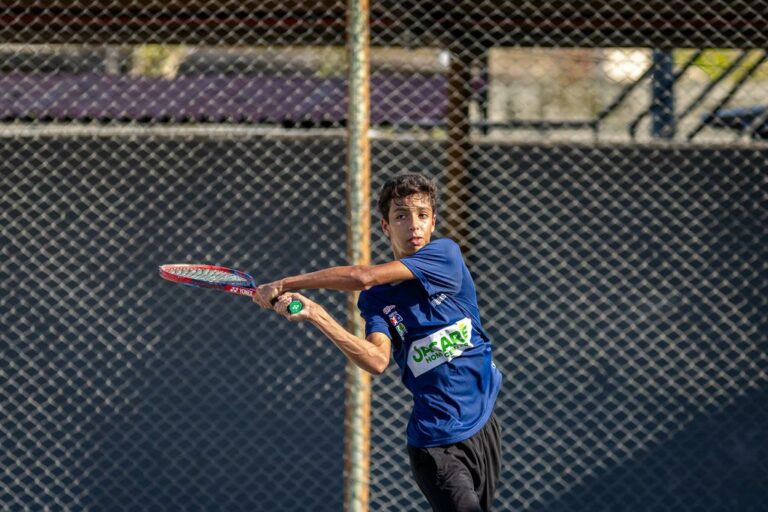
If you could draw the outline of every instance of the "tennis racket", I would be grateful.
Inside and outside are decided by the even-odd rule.
[[[252,297],[255,295],[256,283],[252,276],[246,273],[226,267],[202,264],[168,264],[160,266],[159,271],[161,277],[170,281],[192,286],[222,290],[230,293]],[[303,309],[303,304],[297,300],[292,300],[288,306],[288,310],[294,315]],[[278,300],[274,299],[273,304]]]

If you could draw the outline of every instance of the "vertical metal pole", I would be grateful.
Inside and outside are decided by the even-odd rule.
[[[663,138],[670,139],[674,138],[676,129],[674,106],[674,76],[672,52],[667,50],[654,49],[652,62],[653,70],[652,75],[651,132],[652,138]]]
[[[445,192],[449,202],[445,210],[444,225],[446,235],[458,242],[465,253],[468,249],[468,204],[470,197],[470,173],[469,169],[471,148],[469,108],[472,94],[471,83],[472,76],[471,69],[473,58],[469,50],[469,46],[463,38],[457,38],[450,46],[450,60],[448,83],[447,142],[447,159],[445,171]]]
[[[369,0],[348,0],[347,27],[347,37],[349,84],[347,126],[348,142],[347,189],[347,244],[348,261],[350,265],[366,265],[370,263],[370,147],[368,138],[370,110],[369,81]],[[353,364],[347,362],[346,378],[345,446],[344,475],[344,511],[349,512],[364,512],[368,511],[369,493],[370,422],[370,375]],[[358,293],[350,294],[347,307],[348,313],[348,328],[354,335],[365,338],[364,325],[356,307]]]
[[[484,124],[481,129],[482,134],[486,136],[489,132],[489,128],[485,123],[489,123],[489,100],[490,78],[489,68],[490,64],[490,52],[488,48],[485,48],[478,60],[480,67],[480,73],[481,89],[479,95],[479,103],[481,120]]]

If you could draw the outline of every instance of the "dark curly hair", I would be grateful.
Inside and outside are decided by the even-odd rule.
[[[435,182],[431,179],[419,174],[402,174],[390,178],[382,187],[379,193],[378,200],[378,207],[383,219],[388,220],[388,216],[392,199],[396,202],[414,194],[426,194],[429,198],[433,213],[436,212],[437,196],[437,188]]]

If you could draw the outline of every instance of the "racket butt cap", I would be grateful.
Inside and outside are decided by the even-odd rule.
[[[291,314],[296,314],[303,310],[303,305],[300,301],[296,300],[292,300],[288,306],[288,310],[289,310]]]

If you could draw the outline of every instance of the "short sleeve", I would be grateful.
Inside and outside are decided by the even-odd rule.
[[[463,260],[459,246],[454,241],[447,238],[441,238],[428,244],[412,255],[405,257],[400,260],[414,275],[420,282],[429,296],[440,293],[457,294],[461,288],[463,272]]]
[[[357,304],[360,313],[365,322],[365,337],[374,332],[381,332],[391,339],[391,334],[389,329],[389,325],[382,311],[380,311],[373,305],[367,292],[365,291],[360,293]]]

